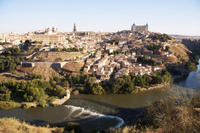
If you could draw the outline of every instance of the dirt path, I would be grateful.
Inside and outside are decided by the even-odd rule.
[[[56,99],[55,101],[51,102],[56,105],[61,105],[67,101],[70,97],[70,92],[67,88],[66,92],[66,96],[61,99]]]

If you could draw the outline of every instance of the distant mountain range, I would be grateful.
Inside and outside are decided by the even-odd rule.
[[[200,38],[200,36],[195,36],[181,35],[169,34],[171,36],[178,40],[187,39],[195,40],[199,40]]]

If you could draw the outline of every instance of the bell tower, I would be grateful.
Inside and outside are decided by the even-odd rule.
[[[73,31],[75,34],[77,31],[76,24],[74,22],[74,26]]]
[[[136,27],[135,23],[136,22],[134,22],[131,28],[131,31],[134,31],[135,29],[135,25]]]

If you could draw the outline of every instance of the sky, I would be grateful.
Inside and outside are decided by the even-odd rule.
[[[149,24],[149,30],[153,32],[157,32],[170,34],[193,35],[200,35],[200,0],[0,0],[0,33],[8,33],[12,32],[21,33],[29,32],[54,26],[58,28],[61,32],[71,32],[73,29],[73,24],[76,23],[78,31],[85,31],[108,32],[114,32],[122,30],[126,30],[130,29],[132,24],[140,25]]]

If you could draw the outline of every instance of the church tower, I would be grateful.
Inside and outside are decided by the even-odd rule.
[[[77,31],[76,24],[74,22],[74,26],[73,31],[75,34]]]
[[[136,27],[135,23],[135,21],[131,27],[131,31],[134,31],[135,29],[135,25]]]

